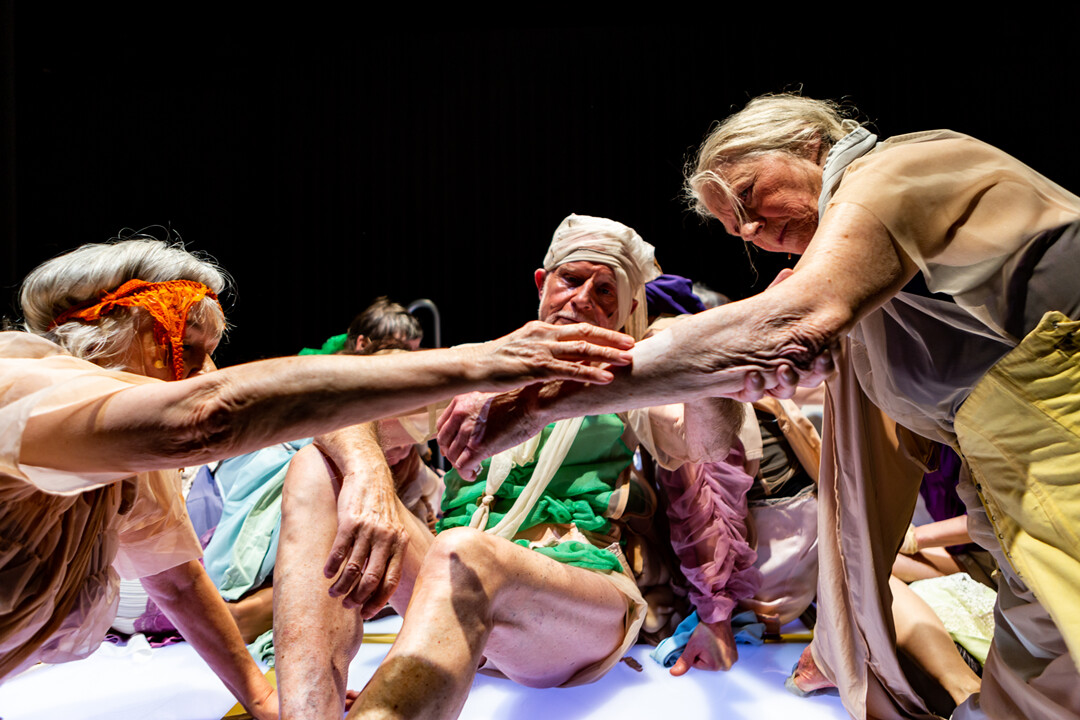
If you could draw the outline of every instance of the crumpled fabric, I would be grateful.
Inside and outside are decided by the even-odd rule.
[[[0,333],[0,548],[0,677],[40,661],[59,662],[87,656],[100,644],[117,609],[119,576],[134,578],[155,574],[200,556],[200,546],[185,516],[178,473],[159,471],[132,476],[123,458],[117,458],[117,468],[109,472],[86,473],[20,464],[20,450],[26,450],[24,432],[30,419],[47,415],[63,420],[79,416],[133,385],[160,381],[126,373],[106,370],[71,356],[55,344],[25,332]],[[119,515],[121,481],[137,485],[136,503],[125,515]],[[47,448],[59,464],[67,460],[62,443]]]
[[[224,493],[224,504],[221,519],[205,552],[206,571],[226,601],[236,601],[248,592],[261,586],[271,574],[275,565],[280,526],[280,508],[283,483],[291,459],[300,448],[310,443],[311,438],[277,445],[223,461],[214,474]]]
[[[953,640],[962,646],[981,663],[985,665],[994,630],[994,605],[998,593],[961,572],[945,576],[912,582],[909,587],[930,606],[943,623]]]
[[[743,470],[744,460],[741,445],[737,443],[723,463],[686,464],[674,471],[659,468],[656,481],[664,488],[669,499],[667,510],[670,526],[671,545],[690,584],[690,598],[704,622],[719,622],[728,619],[738,602],[753,597],[761,584],[761,573],[754,565],[757,555],[748,542],[746,517],[748,513],[746,495],[754,479]],[[701,563],[699,547],[712,544],[711,559]]]

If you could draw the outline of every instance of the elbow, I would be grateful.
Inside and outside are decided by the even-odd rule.
[[[198,573],[202,569],[197,560],[192,560],[156,574],[142,578],[140,582],[150,597],[162,608],[171,608],[182,602],[192,594]]]
[[[241,453],[240,441],[243,436],[241,403],[231,399],[227,386],[218,381],[199,388],[178,407],[173,409],[174,419],[166,424],[173,429],[167,438],[165,455],[187,463],[201,463],[232,456]]]

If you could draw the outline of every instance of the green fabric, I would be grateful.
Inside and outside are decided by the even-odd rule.
[[[247,646],[247,650],[254,660],[272,667],[275,665],[275,650],[273,638],[273,630],[271,629],[263,633]]]
[[[521,530],[545,523],[576,525],[579,529],[604,534],[610,533],[610,522],[605,516],[618,477],[629,464],[633,454],[621,439],[624,428],[622,421],[614,414],[587,417],[561,466],[523,524]],[[446,488],[442,506],[443,516],[437,526],[437,532],[454,527],[468,526],[479,501],[483,496],[490,461],[486,460],[477,479],[471,482],[464,481],[454,469],[444,477]],[[610,553],[590,545],[570,542],[564,544],[564,548],[543,548],[540,552],[561,562],[591,569],[620,568],[618,560]],[[536,465],[535,461],[513,469],[495,496],[488,521],[488,527],[495,526],[506,514],[527,483]],[[544,429],[537,458],[547,442],[553,426]],[[633,512],[635,504],[643,505],[643,498],[632,496],[628,511]]]
[[[619,572],[623,569],[617,556],[610,552],[597,548],[590,544],[577,541],[568,541],[552,547],[538,547],[534,550],[559,562],[587,569],[606,572]],[[522,539],[513,542],[528,549],[529,541]]]
[[[344,349],[348,336],[347,334],[340,334],[332,337],[326,340],[320,349],[309,348],[304,348],[299,351],[298,355],[302,356],[307,355],[326,355],[335,354]]]

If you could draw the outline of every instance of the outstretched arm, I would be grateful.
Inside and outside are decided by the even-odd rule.
[[[831,369],[830,349],[862,317],[898,291],[917,271],[914,265],[893,242],[885,228],[868,211],[848,204],[833,207],[823,220],[805,255],[789,277],[756,296],[696,315],[635,346],[631,366],[614,369],[614,382],[601,386],[560,384],[526,390],[491,400],[481,413],[456,413],[453,403],[441,420],[439,438],[445,454],[464,475],[473,474],[481,459],[531,436],[549,422],[563,418],[723,396],[749,401],[766,393],[787,398],[798,384],[817,384]]]
[[[557,378],[603,383],[612,379],[609,370],[585,362],[627,363],[630,337],[588,325],[557,327],[533,322],[520,330],[490,343],[442,350],[369,357],[330,356],[277,359],[247,364],[176,382],[134,385],[61,417],[47,412],[31,418],[24,433],[20,458],[21,463],[80,472],[127,473],[192,465],[248,452],[275,442],[320,434],[342,427],[402,412],[470,390],[506,390],[523,384]],[[53,451],[61,443],[67,451],[60,455]]]

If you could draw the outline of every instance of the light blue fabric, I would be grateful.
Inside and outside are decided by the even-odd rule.
[[[664,640],[650,653],[650,657],[667,669],[672,667],[684,651],[694,630],[700,624],[696,610],[680,623],[672,636]],[[732,616],[731,623],[735,641],[739,644],[762,645],[765,627],[752,611],[744,611]]]
[[[215,476],[225,495],[222,516],[213,537],[204,552],[204,562],[208,573],[226,601],[234,601],[261,585],[273,572],[280,529],[280,510],[283,481],[290,461],[298,450],[311,442],[311,438],[273,446],[221,462]]]

